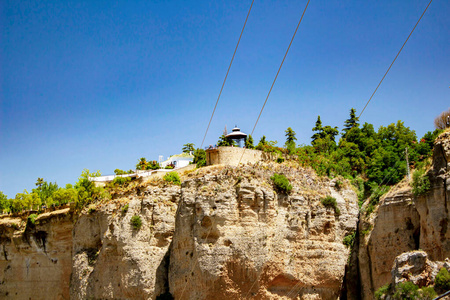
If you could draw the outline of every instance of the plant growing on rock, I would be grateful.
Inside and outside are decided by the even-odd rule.
[[[431,185],[428,177],[424,170],[416,170],[413,174],[412,189],[412,193],[416,196],[420,196],[426,194],[430,189]]]
[[[436,288],[440,289],[444,291],[450,290],[450,275],[446,268],[442,267],[436,276],[435,280],[435,284]]]
[[[278,174],[276,173],[271,177],[270,178],[275,186],[279,191],[287,193],[291,191],[292,190],[292,186],[289,181],[283,174]]]
[[[356,233],[357,232],[353,232],[353,233],[346,235],[343,240],[343,244],[348,247],[352,247],[353,245]]]
[[[181,181],[179,176],[177,172],[168,172],[163,178],[166,182],[170,182],[174,184],[179,185],[181,184]]]
[[[132,225],[134,229],[139,230],[142,225],[142,221],[139,215],[134,215],[130,220],[130,224]]]
[[[321,199],[321,203],[327,208],[333,208],[336,214],[340,215],[340,210],[337,205],[336,199],[333,197],[328,195],[328,196],[325,197]]]
[[[394,299],[398,299],[400,300],[407,299],[411,300],[416,299],[418,299],[419,295],[419,287],[413,283],[411,282],[401,282],[396,286],[394,295],[393,296]]]
[[[390,284],[388,283],[384,285],[377,290],[375,291],[374,296],[377,300],[383,299],[382,297],[388,293],[390,288]]]
[[[36,220],[37,217],[39,217],[35,214],[32,214],[28,216],[27,221],[27,225],[33,227],[34,227]]]

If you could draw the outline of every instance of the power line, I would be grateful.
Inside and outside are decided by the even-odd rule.
[[[254,0],[252,0],[248,13],[246,18],[241,32],[235,49],[231,60],[228,69],[218,96],[217,100],[210,119],[202,142],[200,148],[202,148],[207,134],[213,117],[224,87],[226,81],[237,50],[247,22],[249,16],[254,2]]]
[[[282,67],[286,57],[289,51],[296,34],[303,18],[310,1],[311,0],[308,0],[308,1],[304,9],[300,19],[295,30],[285,54],[278,70],[271,86],[267,96],[259,114],[252,131],[251,134],[253,136],[254,131],[256,127],[267,102],[277,78]],[[245,152],[245,147],[240,159],[238,165],[239,165]]]
[[[386,76],[389,71],[399,55],[402,50],[412,34],[422,18],[425,13],[430,5],[432,1],[433,0],[430,0],[430,1],[425,9],[417,22],[407,38],[400,49],[392,62],[387,70],[376,88],[369,99],[358,117],[359,119],[366,108],[376,92]]]

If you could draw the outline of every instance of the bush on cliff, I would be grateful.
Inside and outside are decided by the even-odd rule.
[[[198,148],[194,151],[194,156],[193,163],[195,163],[198,169],[199,168],[205,166],[206,166],[206,151],[202,149]]]
[[[168,172],[163,178],[166,182],[170,182],[174,184],[179,185],[181,184],[180,178],[177,172]]]
[[[321,203],[327,208],[333,208],[336,214],[340,214],[340,210],[337,206],[337,203],[335,198],[329,195],[324,198],[321,199]]]
[[[442,267],[436,276],[435,280],[435,284],[436,288],[441,289],[439,290],[445,291],[450,290],[450,275],[446,268]]]
[[[142,221],[139,215],[134,215],[130,220],[130,222],[134,229],[140,229],[140,228],[142,225]]]
[[[272,180],[275,186],[279,191],[287,193],[291,191],[292,190],[292,186],[289,181],[283,174],[279,174],[275,173],[270,179]]]
[[[424,195],[425,194],[429,191],[431,186],[429,178],[425,171],[426,170],[416,170],[413,174],[413,179],[411,184],[412,186],[412,193],[416,196]]]
[[[377,300],[383,299],[383,295],[385,295],[389,292],[390,286],[390,284],[388,283],[384,285],[377,290],[375,291],[374,296]]]
[[[400,300],[407,299],[409,300],[418,299],[419,295],[419,287],[413,283],[411,282],[401,282],[396,286],[395,291],[393,298],[396,299]]]

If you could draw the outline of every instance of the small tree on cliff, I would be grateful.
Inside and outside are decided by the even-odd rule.
[[[253,137],[250,135],[249,134],[245,141],[245,147],[249,149],[253,149],[255,148],[253,142],[254,144]]]

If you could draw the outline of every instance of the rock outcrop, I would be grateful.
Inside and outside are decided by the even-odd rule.
[[[315,176],[314,172],[289,161],[280,164],[269,162],[234,167],[218,165],[185,172],[181,186],[169,184],[159,178],[152,182],[136,181],[134,188],[115,195],[112,201],[98,202],[78,215],[68,208],[39,215],[34,224],[26,224],[26,217],[0,216],[0,297],[18,299],[170,299],[335,299],[372,299],[375,290],[386,284],[410,280],[422,286],[430,284],[440,266],[450,266],[446,260],[450,254],[449,205],[450,187],[450,131],[437,138],[434,151],[433,164],[428,173],[432,190],[419,197],[414,197],[407,181],[403,181],[382,198],[378,207],[370,214],[362,212],[358,223],[359,212],[356,193],[348,183]],[[292,191],[287,193],[275,187],[270,177],[275,173],[284,174],[292,185]],[[351,256],[343,241],[354,236],[355,242]],[[326,206],[321,202],[326,195],[336,198],[336,206],[331,202]],[[142,224],[132,225],[131,218],[138,218]]]
[[[334,181],[316,176],[313,171],[283,164],[255,164],[239,168],[219,166],[208,167],[190,173],[181,186],[160,183],[164,185],[142,184],[133,192],[109,202],[99,203],[79,215],[74,215],[69,209],[40,216],[34,228],[24,225],[24,220],[0,219],[0,233],[2,249],[0,293],[4,296],[17,299],[155,299],[159,296],[178,299],[244,298],[273,299],[281,298],[326,299],[337,298],[340,292],[349,250],[342,243],[343,237],[355,231],[358,212],[356,194],[351,187],[335,187]],[[275,190],[270,178],[275,172],[284,173],[294,187],[289,195]],[[327,194],[337,199],[337,210],[325,207],[320,201]],[[130,221],[133,216],[139,216],[143,226],[135,229]]]
[[[268,167],[248,166],[243,169],[226,168],[221,172],[185,181],[182,186],[182,195],[177,214],[176,225],[170,257],[169,280],[170,291],[175,299],[276,299],[285,297],[307,299],[336,299],[339,295],[349,251],[342,243],[343,237],[355,231],[358,212],[356,193],[350,189],[335,190],[327,179],[323,181],[311,172],[272,165]],[[290,195],[274,190],[269,179],[274,171],[284,173],[294,186]],[[334,209],[324,207],[319,200],[328,194],[336,198],[340,214],[335,213]]]
[[[434,261],[443,261],[450,256],[449,200],[450,194],[450,132],[447,131],[439,136],[435,143],[432,168],[427,172],[431,183],[431,190],[423,195],[416,197],[411,193],[411,188],[406,180],[399,184],[385,196],[381,200],[379,207],[369,216],[361,217],[359,227],[359,249],[358,262],[362,295],[364,299],[372,299],[374,291],[387,283],[391,282],[391,270],[397,257],[403,253],[419,249],[425,251],[429,260]]]
[[[66,209],[40,215],[35,221],[36,225],[25,227],[21,218],[0,218],[0,239],[1,243],[0,268],[0,298],[21,299],[68,299],[70,278],[72,269],[72,234],[73,224],[72,215],[67,207]]]
[[[134,195],[129,198],[127,204],[121,204],[113,203],[102,206],[94,212],[82,215],[75,224],[73,234],[73,254],[72,265],[73,271],[70,291],[71,299],[155,299],[158,295],[166,293],[167,287],[167,253],[174,232],[176,205],[179,200],[180,190],[179,186],[168,186],[164,188],[150,186],[141,192],[141,196]],[[130,221],[133,216],[139,216],[142,222],[142,227],[134,228]]]

